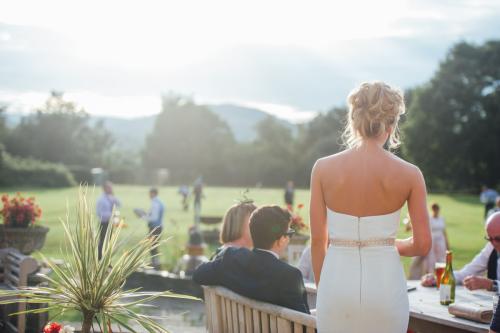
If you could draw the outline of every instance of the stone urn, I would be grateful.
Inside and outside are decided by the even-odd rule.
[[[286,250],[284,254],[284,259],[290,264],[295,266],[297,265],[304,250],[307,246],[310,236],[305,234],[300,233],[296,233],[291,238]]]
[[[25,255],[28,255],[37,250],[41,250],[45,242],[46,236],[49,228],[41,226],[33,226],[25,228],[18,228],[7,227],[3,224],[0,224],[0,248],[15,248]]]

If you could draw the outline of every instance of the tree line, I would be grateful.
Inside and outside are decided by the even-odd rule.
[[[90,181],[90,168],[98,166],[108,170],[111,180],[127,183],[153,183],[157,169],[168,169],[171,184],[189,183],[201,175],[207,184],[246,186],[283,186],[287,180],[294,180],[298,186],[308,187],[311,168],[317,158],[342,151],[341,134],[345,125],[346,107],[336,107],[319,115],[308,123],[299,125],[295,132],[271,116],[256,124],[256,138],[251,142],[238,142],[227,123],[207,108],[181,96],[167,95],[162,97],[162,109],[151,132],[147,137],[140,155],[117,149],[111,134],[101,123],[91,124],[87,113],[65,99],[62,94],[53,92],[44,106],[34,114],[27,116],[13,129],[8,129],[0,115],[0,141],[9,156],[53,163],[67,168],[76,181]],[[420,167],[431,190],[455,191],[459,190],[476,191],[481,184],[500,186],[500,48],[500,41],[491,41],[480,45],[461,42],[452,47],[429,82],[407,90],[405,96],[408,111],[402,120],[403,146],[395,153]]]

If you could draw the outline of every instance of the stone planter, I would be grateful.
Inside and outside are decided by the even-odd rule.
[[[298,263],[303,251],[304,251],[311,236],[299,233],[297,233],[291,238],[284,256],[286,261],[290,264],[296,266]]]
[[[9,247],[18,249],[22,254],[28,255],[37,250],[40,250],[43,246],[45,242],[47,232],[49,231],[49,228],[40,226],[34,226],[26,228],[12,228],[6,227],[2,224],[0,224],[0,248],[9,248]]]

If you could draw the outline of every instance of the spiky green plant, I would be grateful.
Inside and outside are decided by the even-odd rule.
[[[151,235],[128,248],[119,243],[120,228],[113,228],[112,223],[108,226],[102,250],[102,258],[98,259],[98,251],[100,224],[94,216],[93,210],[87,199],[88,187],[80,187],[75,219],[71,219],[68,211],[66,218],[61,220],[65,232],[67,252],[63,254],[65,261],[60,267],[44,257],[53,272],[53,276],[42,275],[49,283],[48,287],[41,286],[24,288],[10,291],[0,290],[0,295],[13,298],[1,300],[0,304],[7,304],[21,301],[34,304],[42,304],[43,308],[24,311],[26,313],[37,313],[55,311],[55,318],[67,311],[80,311],[83,317],[82,332],[89,333],[94,321],[100,328],[101,332],[108,333],[112,322],[124,327],[132,332],[136,332],[129,322],[135,322],[149,332],[169,332],[148,316],[135,311],[147,306],[145,303],[159,297],[195,298],[168,292],[138,292],[139,288],[130,290],[123,290],[126,278],[138,269],[147,265],[150,258],[150,250],[161,245]]]

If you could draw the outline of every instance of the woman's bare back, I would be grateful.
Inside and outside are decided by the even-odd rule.
[[[409,197],[415,179],[418,175],[418,169],[410,163],[404,161],[379,147],[367,146],[345,150],[340,153],[323,158],[318,161],[318,167],[323,195],[326,207],[337,212],[355,216],[371,216],[391,213],[401,208]]]

